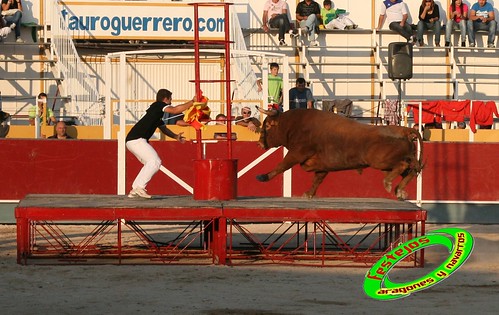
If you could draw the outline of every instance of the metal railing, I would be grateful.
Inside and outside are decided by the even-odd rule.
[[[232,85],[232,90],[235,91],[233,99],[256,100],[261,100],[262,96],[258,93],[257,78],[253,69],[251,61],[248,54],[243,33],[239,21],[236,10],[231,7],[231,22],[230,20],[231,34],[230,38],[233,41],[231,49],[231,72],[235,80],[235,81]]]
[[[66,115],[74,116],[78,117],[79,123],[83,125],[102,125],[102,121],[104,113],[104,99],[99,94],[96,85],[96,79],[91,78],[87,71],[87,67],[81,59],[76,49],[71,35],[61,12],[61,8],[62,4],[57,0],[45,0],[44,18],[45,44],[50,39],[50,50],[51,58],[56,60],[54,71],[63,79],[60,83],[61,89],[61,94],[67,96],[68,102],[65,107]]]

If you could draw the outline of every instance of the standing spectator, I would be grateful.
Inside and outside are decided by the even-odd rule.
[[[157,93],[156,98],[156,102],[152,103],[146,111],[146,114],[136,123],[128,133],[126,137],[126,148],[144,165],[132,184],[132,189],[128,195],[129,198],[144,198],[149,199],[153,197],[147,193],[146,187],[154,174],[160,169],[161,161],[157,153],[149,143],[149,138],[153,135],[157,128],[167,136],[184,144],[185,139],[182,135],[183,133],[176,134],[166,127],[162,119],[165,112],[172,114],[178,114],[186,110],[194,104],[194,100],[175,106],[171,106],[172,94],[168,89],[160,89]]]
[[[48,139],[74,139],[66,133],[67,129],[66,125],[64,121],[60,121],[56,123],[55,128],[55,134],[47,138]]]
[[[434,3],[434,0],[422,0],[419,10],[419,21],[417,25],[417,39],[420,47],[424,45],[423,39],[423,35],[424,31],[430,29],[434,31],[434,38],[435,46],[439,47],[440,45],[441,24],[440,19],[439,9],[438,5]]]
[[[381,3],[380,12],[380,17],[379,15],[377,30],[381,30],[386,20],[390,30],[394,31],[404,37],[409,43],[414,44],[415,40],[412,29],[409,23],[407,23],[408,15],[408,10],[406,4],[401,0],[385,0]]]
[[[282,93],[283,85],[283,79],[278,75],[279,69],[279,64],[272,62],[274,63],[270,63],[270,73],[268,77],[268,109],[274,109],[282,111],[282,103],[283,97]]]
[[[280,46],[286,46],[285,37],[285,33],[288,32],[292,38],[296,36],[294,32],[291,28],[290,22],[288,18],[288,6],[286,0],[267,0],[264,5],[263,14],[263,30],[268,33],[269,29],[269,26],[273,28],[278,28],[279,30],[278,37]]]
[[[247,127],[251,131],[255,132],[257,127],[260,127],[261,123],[257,118],[251,116],[252,112],[249,106],[244,106],[241,112],[242,116],[239,116],[235,118],[235,124],[238,125]]]
[[[343,14],[347,11],[340,9],[336,9],[332,8],[332,0],[323,0],[323,7],[321,10],[321,17],[324,28],[329,29],[342,29],[340,30],[349,29],[356,29],[358,26],[350,19]]]
[[[23,8],[22,7],[21,0],[2,0],[2,16],[4,16],[8,26],[12,27],[13,24],[14,26],[15,35],[16,39],[16,43],[24,43],[24,40],[21,39],[21,28],[20,21],[21,23],[22,12]]]
[[[42,92],[38,95],[37,100],[37,105],[31,107],[28,111],[28,116],[30,125],[35,125],[35,120],[38,115],[40,122],[49,125],[51,121],[53,124],[57,123],[53,112],[50,108],[46,107],[47,101],[47,94]],[[44,115],[45,112],[45,117]]]
[[[306,88],[306,82],[304,78],[298,78],[296,81],[296,87],[289,89],[289,99],[290,101],[289,110],[299,108],[309,109],[313,108],[314,100],[311,90],[308,88]]]
[[[472,5],[469,16],[468,25],[468,38],[470,47],[475,47],[475,32],[478,30],[483,30],[488,31],[487,48],[494,48],[495,36],[497,25],[495,18],[494,9],[492,5],[485,0],[478,0],[478,2]]]
[[[320,8],[319,4],[313,0],[304,0],[299,2],[296,8],[296,20],[300,23],[300,27],[303,34],[307,34],[311,39],[310,46],[318,46],[316,32],[318,28],[321,23]]]
[[[468,8],[467,4],[463,3],[462,0],[453,0],[449,7],[448,22],[446,26],[445,41],[445,46],[448,47],[450,46],[452,31],[455,29],[459,28],[461,35],[461,47],[466,47],[466,21],[468,17]]]

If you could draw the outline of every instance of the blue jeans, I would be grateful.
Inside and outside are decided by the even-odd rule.
[[[300,21],[300,27],[302,27],[306,26],[309,30],[312,40],[315,40],[315,29],[319,24],[319,22],[316,15],[315,14],[311,14],[306,18],[308,19]]]
[[[400,22],[391,22],[389,25],[389,29],[399,34],[404,37],[407,41],[409,41],[413,35],[413,32],[411,27],[410,24],[406,23],[405,23],[403,28],[400,24]]]
[[[17,11],[14,15],[7,16],[3,16],[6,21],[8,26],[15,22],[16,26],[14,32],[15,30],[15,33],[16,39],[20,37],[21,35],[21,28],[20,21],[22,16],[22,12],[21,11]]]
[[[279,28],[279,40],[284,40],[285,36],[285,33],[289,31],[290,29],[290,23],[287,14],[280,14],[269,20],[269,25],[274,28]]]
[[[455,29],[459,28],[461,35],[461,42],[465,42],[466,40],[466,21],[462,18],[458,25],[457,21],[451,20],[449,20],[446,26],[445,41],[447,42],[451,42],[451,38],[452,32]]]
[[[487,42],[489,45],[493,45],[495,41],[495,35],[497,26],[497,22],[495,20],[487,22],[488,23],[483,23],[479,21],[474,21],[468,20],[468,39],[470,44],[474,44],[475,42],[475,31],[479,30],[483,30],[488,31],[488,37]]]
[[[434,41],[436,45],[440,44],[441,25],[439,21],[428,23],[430,22],[425,22],[420,20],[417,25],[417,39],[419,42],[423,42],[423,35],[424,31],[430,29],[434,31]]]

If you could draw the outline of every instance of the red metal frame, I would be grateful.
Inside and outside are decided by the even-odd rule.
[[[365,265],[378,259],[396,244],[424,234],[426,211],[411,204],[389,200],[356,199],[354,206],[343,207],[332,199],[321,199],[316,201],[269,198],[258,198],[224,202],[214,201],[194,201],[189,197],[174,197],[150,201],[131,201],[122,196],[92,196],[91,200],[80,195],[31,195],[22,201],[15,211],[17,222],[17,262],[22,264],[43,259],[52,263],[110,263],[123,264],[127,263],[196,264],[221,264],[234,265],[266,263],[324,266],[348,266]],[[68,222],[85,222],[90,230],[85,234],[71,235],[64,230]],[[181,227],[179,231],[173,232],[160,229],[162,234],[169,234],[169,240],[159,240],[149,228],[159,224]],[[408,265],[423,267],[424,258],[422,250],[407,259]],[[278,228],[264,232],[265,237],[260,237],[254,227],[280,221]],[[346,224],[361,224],[351,233],[343,233],[334,225]],[[275,200],[274,204],[270,204],[269,200]]]
[[[210,83],[217,82],[221,82],[225,83],[225,97],[227,104],[226,108],[227,114],[227,135],[232,135],[232,119],[231,114],[232,110],[231,89],[230,47],[230,13],[229,6],[233,4],[228,2],[213,2],[211,3],[190,3],[194,8],[194,48],[195,70],[195,79],[190,81],[195,83],[196,97],[198,101],[200,101],[202,92],[201,93],[200,82]],[[221,44],[224,46],[225,54],[225,80],[200,80],[200,43]],[[224,10],[224,39],[220,41],[214,40],[207,40],[209,41],[200,40],[199,31],[199,7],[209,7],[207,6],[218,7],[223,6]],[[202,143],[201,130],[196,130],[196,137],[198,146],[197,155],[198,160],[202,159]],[[232,159],[232,139],[229,137],[227,141],[227,159]]]

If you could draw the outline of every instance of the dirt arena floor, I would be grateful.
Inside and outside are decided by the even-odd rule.
[[[472,255],[461,268],[444,281],[428,289],[394,301],[379,301],[369,298],[363,291],[364,276],[370,267],[342,268],[330,268],[275,266],[228,266],[117,265],[53,265],[47,266],[33,265],[23,266],[16,264],[16,227],[12,225],[0,225],[0,314],[207,314],[368,314],[496,314],[499,306],[499,225],[433,225],[429,224],[426,231],[447,227],[457,227],[469,231],[475,239],[475,245]],[[412,280],[429,272],[447,257],[443,249],[431,247],[426,250],[425,268],[398,268],[390,272],[390,279],[399,282]]]

